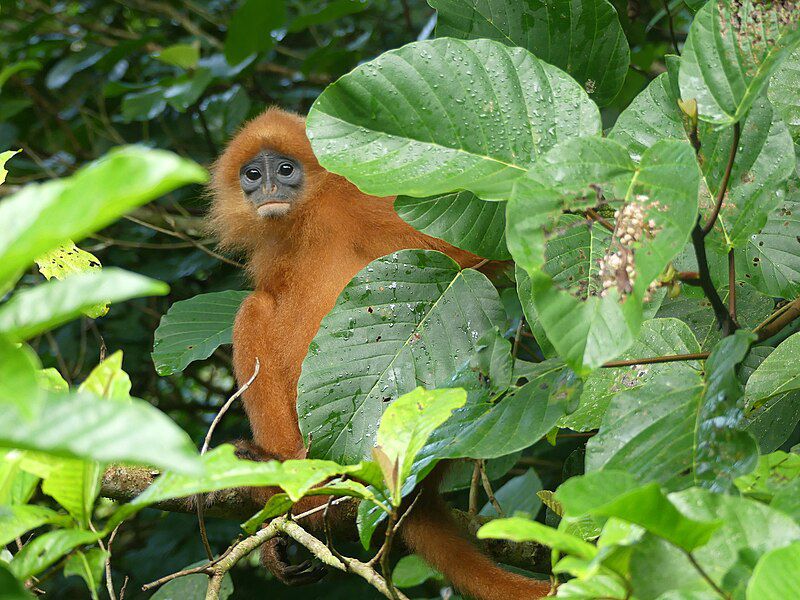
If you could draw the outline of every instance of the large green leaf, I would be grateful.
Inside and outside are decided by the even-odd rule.
[[[26,340],[80,316],[85,309],[104,301],[117,302],[140,296],[167,294],[169,288],[166,284],[140,275],[113,268],[106,268],[99,272],[88,273],[75,275],[62,281],[54,280],[29,288],[23,289],[14,294],[8,301],[0,306],[0,331],[13,340]]]
[[[613,398],[604,416],[599,433],[588,441],[586,451],[586,470],[613,469],[627,470],[642,482],[656,481],[670,489],[679,489],[693,483],[692,469],[695,449],[694,430],[700,405],[703,388],[700,376],[684,373],[653,381],[632,392],[621,392]]]
[[[0,203],[0,220],[4,225],[0,235],[0,285],[19,271],[33,263],[35,258],[70,239],[77,242],[85,236],[109,224],[130,210],[185,184],[205,182],[207,173],[196,164],[165,151],[132,146],[115,149],[102,158],[84,167],[70,177],[38,185],[30,185]]]
[[[754,101],[764,89],[772,73],[800,42],[800,7],[794,2],[777,2],[763,3],[752,0],[721,0],[707,3],[698,12],[692,24],[684,49],[680,69],[680,87],[683,100],[697,99],[699,118],[720,125],[729,125],[744,118]]]
[[[540,324],[562,358],[577,372],[585,374],[626,350],[638,334],[650,285],[686,243],[696,218],[699,173],[693,151],[688,144],[664,139],[646,150],[638,167],[629,176],[625,198],[626,221],[618,225],[610,245],[595,246],[595,232],[601,228],[594,223],[589,231],[589,252],[569,240],[569,236],[588,235],[574,224],[571,228],[563,217],[549,232],[541,221],[535,223],[526,198],[547,198],[546,203],[552,206],[550,196],[541,196],[536,190],[516,185],[508,210],[508,245],[518,263],[527,269],[531,278],[533,302]],[[546,165],[551,174],[565,172],[566,178],[558,182],[573,195],[575,187],[584,189],[594,171],[591,167],[570,168],[569,160]],[[546,260],[564,272],[575,263],[579,272],[566,276],[548,271]],[[633,240],[624,242],[622,237],[628,229],[638,232]],[[620,187],[620,176],[613,175],[611,189]],[[548,254],[568,257],[555,262]],[[604,177],[620,171],[603,169]],[[604,164],[617,164],[608,162],[609,153],[603,152]],[[569,259],[570,253],[577,256],[579,262]],[[606,264],[605,270],[600,267],[599,259]],[[615,144],[608,142],[605,151]],[[545,238],[552,234],[552,242]]]
[[[420,199],[402,195],[395,200],[394,207],[400,217],[415,228],[431,236],[443,239],[451,244],[487,259],[505,260],[511,257],[505,243],[505,204],[497,202],[484,202],[470,192],[463,191]]]
[[[66,457],[94,460],[105,463],[124,461],[172,469],[183,472],[196,472],[198,467],[196,448],[188,435],[163,413],[146,402],[137,400],[127,403],[101,401],[94,396],[85,394],[49,394],[36,408],[34,419],[27,419],[11,408],[0,412],[0,446],[41,451]]]
[[[756,467],[758,459],[758,446],[752,435],[740,429],[743,424],[744,390],[738,375],[739,367],[757,336],[751,332],[741,329],[722,339],[713,349],[705,364],[706,385],[695,428],[694,476],[696,484],[718,492],[728,492],[734,488],[734,479],[751,471]]]
[[[388,52],[361,66],[326,88],[313,105],[307,121],[308,136],[323,167],[347,177],[367,193],[378,195],[404,194],[423,197],[465,189],[481,195],[504,197],[513,179],[522,175],[538,156],[563,138],[600,133],[599,111],[580,87],[559,69],[541,61],[522,48],[510,48],[490,40],[463,41],[445,38],[414,43]],[[456,68],[460,78],[451,77]]]
[[[244,299],[250,292],[230,290],[197,295],[192,298],[174,303],[163,317],[155,332],[152,357],[157,371],[160,375],[168,375],[184,370],[192,361],[208,358],[219,345],[231,343],[233,325],[236,312]]]
[[[794,597],[800,597],[800,542],[796,542],[788,546],[776,549],[762,556],[754,569],[752,577],[748,583],[746,599],[751,600],[783,600]]]
[[[281,28],[287,19],[286,6],[285,0],[244,0],[231,17],[225,42],[225,57],[229,65],[235,65],[243,61],[250,55],[268,50],[273,47],[275,41],[272,37],[270,32]]]
[[[592,99],[601,106],[608,104],[618,93],[624,82],[630,59],[629,47],[614,7],[605,0],[557,0],[551,3],[540,0],[429,0],[429,4],[437,10],[438,16],[436,30],[437,36],[447,36],[465,39],[491,38],[510,46],[520,46],[530,51],[539,58],[566,71],[586,89]]]
[[[673,375],[697,379],[702,365],[697,361],[679,361],[662,364],[642,364],[626,367],[602,369],[593,372],[586,380],[578,409],[560,420],[559,426],[579,431],[586,431],[599,428],[604,414],[613,396],[622,391],[632,392],[656,378]],[[655,319],[644,322],[639,335],[630,348],[619,357],[621,360],[700,352],[700,347],[695,337],[687,325],[677,319]]]
[[[484,275],[471,269],[461,270],[453,260],[438,252],[409,250],[392,254],[372,262],[347,285],[332,311],[325,317],[305,359],[299,383],[298,413],[303,437],[312,436],[311,455],[343,462],[355,462],[369,454],[382,413],[391,401],[420,385],[429,388],[444,387],[472,355],[482,334],[504,324],[505,312],[495,289]]]
[[[692,552],[693,556],[715,583],[729,592],[744,586],[760,556],[772,550],[800,540],[800,527],[787,516],[761,503],[740,497],[713,493],[697,488],[668,495],[669,500],[686,516],[697,521],[721,522],[721,526],[713,533],[708,543]],[[698,572],[689,562],[684,552],[665,542],[656,540],[648,534],[637,547],[631,559],[632,583],[638,598],[656,598],[668,591],[710,591],[711,589]]]

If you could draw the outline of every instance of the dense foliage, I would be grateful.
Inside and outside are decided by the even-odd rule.
[[[789,598],[800,594],[800,456],[794,451],[800,418],[800,43],[800,4],[792,0],[629,1],[589,0],[409,0],[8,2],[0,15],[0,180],[0,483],[0,589],[8,598],[109,596],[131,598],[272,597],[401,597],[395,586],[419,597],[435,597],[445,583],[439,574],[374,533],[382,522],[397,523],[403,498],[443,459],[459,459],[446,482],[453,504],[492,519],[477,535],[551,547],[557,597],[635,599]],[[228,346],[233,317],[247,290],[237,257],[219,255],[202,224],[206,167],[240,123],[271,103],[308,113],[308,137],[321,164],[373,195],[397,195],[395,210],[413,227],[491,260],[507,262],[491,278],[433,251],[405,250],[374,261],[349,283],[309,348],[299,385],[300,428],[313,442],[308,460],[256,463],[240,460],[225,443],[247,431],[237,407],[224,416],[211,451],[197,451],[233,386]],[[139,586],[204,559],[195,518],[146,507],[160,502],[245,485],[274,485],[284,490],[241,526],[250,537],[237,545],[238,523],[208,519],[207,539],[217,555],[233,543],[228,560],[143,594]],[[337,572],[311,590],[289,591],[244,559],[246,544],[279,534],[293,537]],[[308,493],[358,498],[360,544],[308,542],[283,515]],[[103,499],[103,472],[110,464],[145,465],[162,473],[148,489],[127,503]]]

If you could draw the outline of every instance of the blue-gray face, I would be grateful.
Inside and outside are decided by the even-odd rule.
[[[240,182],[241,188],[247,200],[253,203],[259,216],[264,217],[282,217],[289,213],[295,203],[301,197],[304,180],[304,175],[301,163],[290,157],[265,149],[243,165],[240,170]]]

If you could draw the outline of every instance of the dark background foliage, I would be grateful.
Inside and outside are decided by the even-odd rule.
[[[13,160],[12,173],[0,194],[8,195],[26,183],[64,176],[116,145],[133,142],[170,150],[209,166],[232,133],[247,119],[272,104],[304,113],[327,83],[382,52],[431,35],[435,11],[421,0],[264,0],[260,2],[228,0],[100,0],[77,2],[3,1],[0,18],[0,149],[23,149]],[[235,257],[219,257],[202,224],[208,198],[200,187],[185,187],[147,206],[80,244],[107,265],[120,266],[170,283],[169,296],[131,301],[95,321],[85,317],[32,342],[45,366],[55,366],[70,381],[81,381],[104,351],[124,350],[124,367],[134,383],[133,394],[157,405],[200,441],[212,417],[233,387],[227,350],[170,377],[157,376],[151,358],[153,332],[170,304],[204,292],[248,287]],[[144,597],[138,586],[203,558],[194,517],[147,510],[125,525],[114,546],[115,579],[131,576],[126,598]],[[607,124],[664,68],[664,56],[683,40],[688,22],[685,4],[671,0],[614,1],[632,50],[632,61],[623,90],[603,112]],[[568,434],[555,447],[543,442],[528,450],[505,478],[534,467],[547,490],[581,469],[585,434]],[[271,582],[263,570],[241,566],[234,573],[237,597],[318,597],[322,587],[294,590]],[[375,592],[354,578],[339,575],[323,583],[325,598],[369,597]],[[60,576],[42,584],[52,598],[82,597],[86,592],[81,582]],[[242,412],[233,410],[216,434],[220,442],[247,434]],[[210,542],[222,548],[238,533],[237,522],[209,521]],[[508,294],[510,312],[519,314],[514,294]],[[41,278],[31,271],[29,281]]]

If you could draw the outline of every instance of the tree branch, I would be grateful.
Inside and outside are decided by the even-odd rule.
[[[482,550],[497,561],[506,564],[540,572],[548,572],[550,551],[547,547],[531,542],[519,543],[502,540],[473,540]],[[122,466],[116,465],[110,467],[105,471],[101,486],[101,496],[121,502],[129,502],[148,488],[158,475],[157,471],[144,467]],[[215,493],[215,503],[205,509],[205,516],[241,521],[247,519],[264,507],[254,502],[251,495],[238,488],[234,488]],[[482,525],[490,521],[490,518],[470,515],[466,512],[454,509],[451,514],[462,530],[473,536]],[[194,514],[196,508],[192,498],[178,498],[154,504],[151,508],[177,513]],[[358,565],[348,563],[348,568],[363,577],[372,576],[370,572]],[[302,516],[296,516],[295,520],[302,523]]]

